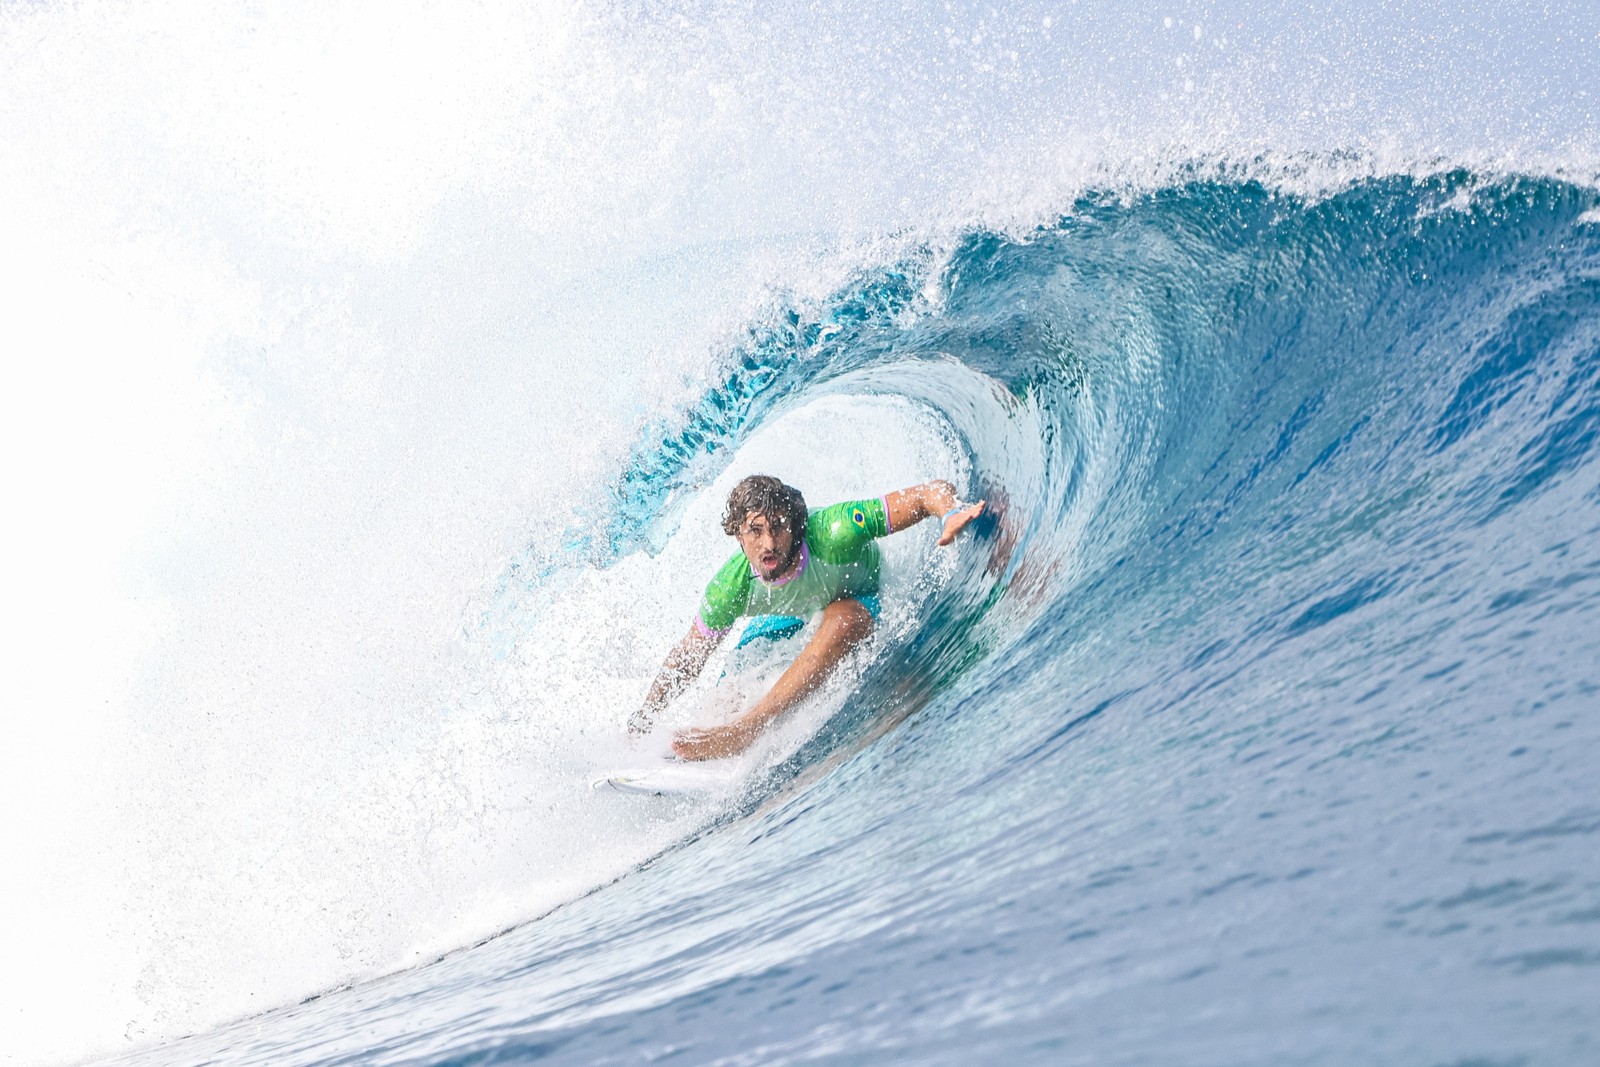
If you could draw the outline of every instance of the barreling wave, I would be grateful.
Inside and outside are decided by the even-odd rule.
[[[1314,199],[1223,178],[1081,197],[1054,223],[1022,235],[979,231],[865,270],[822,304],[797,306],[751,327],[694,407],[646,430],[609,495],[555,552],[529,553],[504,576],[495,626],[536,603],[529,593],[578,563],[608,567],[658,548],[743,442],[779,415],[833,395],[899,397],[936,413],[972,467],[967,492],[992,504],[913,630],[878,655],[838,716],[767,780],[747,816],[502,939],[360,993],[361,1028],[293,1022],[255,1049],[275,1062],[322,1061],[386,1038],[391,1061],[497,1062],[558,1053],[576,1063],[679,1052],[782,1060],[838,1052],[929,1062],[1087,1050],[1085,1062],[1445,1062],[1564,1054],[1584,1042],[1600,938],[1596,931],[1593,695],[1600,690],[1600,195],[1573,183],[1460,172],[1365,179]]]
[[[768,416],[829,393],[888,394],[924,403],[949,421],[977,475],[970,492],[994,504],[967,573],[934,607],[925,627],[876,672],[865,719],[886,715],[883,697],[912,676],[929,679],[929,693],[1004,645],[1046,668],[1075,661],[1074,647],[1108,634],[1198,642],[1174,661],[1203,660],[1322,627],[1344,615],[1402,604],[1440,567],[1439,537],[1474,530],[1533,499],[1592,461],[1600,424],[1600,231],[1594,190],[1547,179],[1487,178],[1463,172],[1371,179],[1313,200],[1254,183],[1191,181],[1141,195],[1085,195],[1057,223],[1020,236],[980,232],[863,273],[819,308],[788,309],[733,349],[728,374],[670,429],[652,426],[605,503],[603,550],[579,537],[591,561],[605,562],[661,542],[688,499]]]

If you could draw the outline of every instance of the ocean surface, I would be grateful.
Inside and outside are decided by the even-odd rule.
[[[317,70],[319,16],[168,16],[47,5],[6,13],[6,62],[22,87],[5,113],[18,158],[87,160],[74,178],[0,173],[55,221],[7,223],[38,259],[7,264],[41,405],[46,474],[12,491],[52,507],[15,615],[42,635],[10,689],[21,724],[5,797],[16,871],[6,1056],[19,1063],[405,1065],[857,1062],[1498,1067],[1600,1063],[1600,190],[1586,115],[1517,158],[1479,98],[1485,145],[1432,126],[1444,150],[1407,157],[1316,120],[1251,155],[1236,120],[1278,85],[1263,67],[1227,122],[1069,165],[1046,151],[999,175],[971,162],[985,122],[1060,146],[1034,109],[1055,82],[921,75],[947,88],[944,140],[896,143],[888,80],[826,98],[871,134],[755,161],[783,93],[744,101],[707,39],[778,49],[723,6],[552,8],[529,36],[516,9],[476,27],[431,114],[416,71],[363,84],[401,134],[264,107],[267,63]],[[947,550],[930,522],[886,540],[885,616],[870,648],[703,797],[671,800],[594,792],[595,775],[652,758],[666,730],[631,748],[622,728],[731,545],[716,522],[729,484],[755,471],[779,474],[820,505],[946,476],[988,512]],[[147,82],[123,41],[167,41],[154,91],[79,84],[68,139],[20,106],[60,87],[52,55]],[[830,214],[769,173],[822,153],[813,194],[836,197],[863,157],[884,153],[858,216]],[[451,47],[450,18],[407,22],[373,47],[428,57]],[[685,726],[738,705],[715,665],[668,726]],[[256,168],[233,124],[323,138]],[[1190,59],[1167,89],[1220,96],[1229,69]],[[1462,53],[1471,70],[1533,71],[1508,44]],[[1347,105],[1392,133],[1439,100],[1418,89],[1405,116]],[[1000,55],[1037,72],[1063,47],[1009,42]],[[961,189],[910,179],[943,152]],[[500,106],[517,139],[458,124]],[[189,77],[234,94],[184,110]],[[850,16],[808,9],[832,33],[846,52]],[[1179,13],[1183,48],[1217,36]],[[339,185],[349,160],[394,163]],[[420,124],[438,155],[403,157]],[[955,40],[917,20],[915,48]],[[741,196],[765,222],[733,226]]]

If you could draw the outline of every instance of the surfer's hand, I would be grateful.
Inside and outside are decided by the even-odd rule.
[[[739,719],[732,723],[722,726],[692,729],[678,733],[674,738],[672,747],[675,754],[685,760],[698,761],[716,759],[736,755],[746,749],[754,739],[758,730]]]
[[[953,509],[945,515],[943,529],[937,544],[943,546],[951,544],[960,531],[983,512],[986,501],[981,500],[971,504]]]
[[[640,708],[631,715],[627,723],[627,731],[630,737],[637,737],[649,732],[654,727],[653,718],[645,708]]]

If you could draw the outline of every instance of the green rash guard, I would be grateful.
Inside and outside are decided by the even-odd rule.
[[[872,596],[878,593],[881,557],[874,540],[890,533],[887,505],[883,498],[844,502],[808,512],[807,530],[794,574],[770,584],[755,574],[742,551],[735,553],[708,584],[695,625],[706,636],[723,636],[741,616],[782,615],[806,619],[839,598],[854,596]]]

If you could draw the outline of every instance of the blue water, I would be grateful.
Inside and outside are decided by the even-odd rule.
[[[1600,215],[1600,194],[1560,180],[1459,172],[1359,179],[1317,199],[1213,176],[1064,203],[1058,220],[1020,238],[978,230],[868,266],[825,301],[758,318],[718,356],[725,372],[681,415],[651,422],[583,530],[510,566],[487,626],[516,631],[544,583],[563,568],[608,567],[650,551],[742,443],[781,413],[833,394],[905,396],[933,409],[951,428],[991,509],[910,635],[882,649],[837,715],[791,759],[648,862],[542,917],[426,965],[127,1058],[126,1063],[421,1064],[843,1061],[908,1063],[1574,1065],[1600,1062]]]

